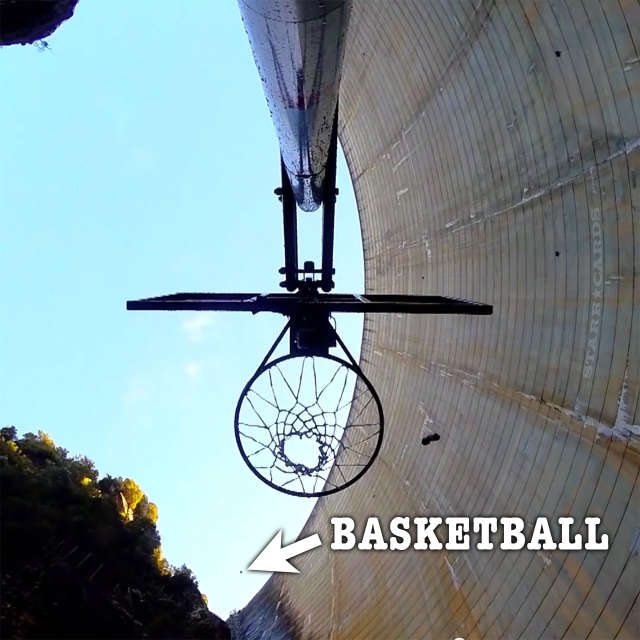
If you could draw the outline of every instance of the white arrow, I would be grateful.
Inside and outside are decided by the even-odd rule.
[[[318,534],[314,534],[310,536],[283,547],[282,544],[282,531],[280,529],[247,569],[251,571],[278,572],[299,573],[298,569],[288,562],[288,559],[308,551],[321,545],[322,543]]]

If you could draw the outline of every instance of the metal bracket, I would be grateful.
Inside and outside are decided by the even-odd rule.
[[[298,269],[297,218],[297,209],[294,194],[284,162],[281,156],[281,186],[274,190],[282,204],[285,266],[278,271],[286,277],[279,285],[291,292],[301,289],[331,291],[335,285],[333,279],[335,272],[333,265],[333,254],[335,219],[335,204],[338,191],[336,187],[336,175],[338,128],[338,106],[336,105],[327,162],[325,170],[324,190],[322,202],[322,260],[321,269],[314,269],[313,262],[307,261],[304,269]],[[314,274],[320,275],[320,279],[315,281]],[[311,279],[305,276],[311,273]]]

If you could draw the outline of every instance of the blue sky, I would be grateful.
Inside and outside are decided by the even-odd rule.
[[[187,3],[111,2],[80,1],[75,16],[48,39],[50,50],[16,46],[0,49],[2,84],[0,166],[0,268],[3,292],[0,319],[0,424],[15,424],[21,432],[43,429],[71,452],[93,458],[101,473],[134,478],[157,505],[164,553],[171,564],[191,566],[213,610],[223,617],[248,601],[266,577],[243,570],[276,530],[283,527],[286,539],[297,535],[313,503],[309,500],[281,495],[259,482],[242,463],[233,438],[233,414],[237,397],[282,326],[283,319],[265,315],[125,312],[125,300],[180,291],[275,291],[282,262],[281,210],[272,193],[280,178],[277,141],[236,3],[193,0]],[[336,291],[359,292],[363,287],[361,243],[357,212],[343,159],[339,160],[336,244]],[[301,214],[302,259],[319,247],[319,214]],[[361,338],[361,318],[337,317],[339,331],[356,357]]]

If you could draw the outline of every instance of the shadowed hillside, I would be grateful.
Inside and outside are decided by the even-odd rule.
[[[26,434],[19,439],[14,426],[0,430],[0,486],[2,501],[1,524],[1,576],[0,635],[7,638],[48,637],[114,637],[229,638],[229,632],[224,622],[209,611],[192,573],[185,565],[177,569],[169,566],[161,552],[160,537],[156,528],[157,509],[133,480],[106,476],[100,480],[92,462],[86,457],[71,457],[44,432]]]

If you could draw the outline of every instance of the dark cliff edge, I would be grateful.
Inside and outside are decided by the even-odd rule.
[[[0,46],[19,44],[31,44],[52,34],[62,23],[73,15],[78,0],[0,0]]]

